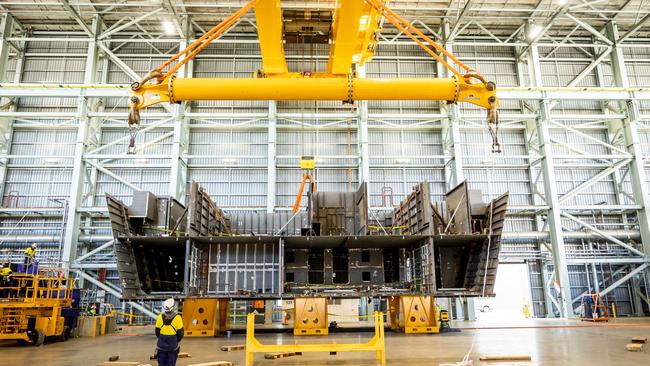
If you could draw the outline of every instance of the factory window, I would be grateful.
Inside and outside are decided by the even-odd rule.
[[[365,282],[370,282],[371,280],[371,273],[369,272],[362,272],[362,281]]]
[[[286,272],[285,277],[285,282],[294,282],[295,278],[294,273],[292,272]]]
[[[333,283],[338,284],[345,284],[349,282],[348,261],[348,248],[336,248],[332,250],[332,269]]]
[[[365,250],[361,252],[361,262],[370,262],[370,251],[366,250]]]
[[[308,250],[308,284],[324,284],[324,249],[318,248],[313,248]]]
[[[295,252],[291,251],[287,251],[285,254],[285,263],[295,263]]]

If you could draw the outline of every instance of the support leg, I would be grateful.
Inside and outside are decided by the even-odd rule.
[[[253,364],[253,358],[254,354],[251,352],[246,351],[245,356],[245,366],[252,366]]]

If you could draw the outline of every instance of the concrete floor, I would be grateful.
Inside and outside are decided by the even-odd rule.
[[[640,325],[650,322],[648,318],[620,319],[603,326],[575,321],[549,320],[532,320],[512,325],[519,328],[501,329],[470,329],[476,325],[470,322],[458,322],[455,326],[464,329],[460,332],[455,332],[436,335],[406,335],[386,332],[387,365],[437,365],[442,362],[460,361],[474,340],[472,357],[477,364],[508,365],[614,365],[619,366],[650,365],[650,352],[627,352],[624,347],[633,336],[650,336],[650,325],[638,326],[611,326],[623,323]],[[37,348],[6,343],[0,344],[0,363],[13,366],[28,365],[96,365],[108,360],[108,356],[119,355],[121,361],[140,361],[150,363],[149,356],[155,347],[155,338],[151,327],[124,327],[122,332],[140,334],[91,338],[80,338],[61,343],[51,342]],[[186,338],[182,344],[182,351],[191,353],[192,358],[179,360],[178,366],[211,361],[231,361],[238,365],[243,365],[244,357],[243,351],[223,352],[218,349],[223,345],[245,343],[244,334],[237,334],[230,338]],[[261,354],[256,356],[255,365],[375,365],[374,355],[369,353],[350,353],[333,356],[319,353],[274,360],[265,360]],[[289,334],[259,334],[257,338],[264,343],[353,342],[364,342],[371,337],[371,333],[338,333],[327,337],[305,337],[295,338]],[[488,363],[478,362],[478,356],[487,354],[528,354],[532,356],[533,362],[510,362]],[[577,328],[552,328],[561,325],[586,326]],[[498,324],[480,324],[481,328]]]

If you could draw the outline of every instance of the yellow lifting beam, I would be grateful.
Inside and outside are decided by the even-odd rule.
[[[364,0],[337,0],[336,7],[333,17],[331,46],[327,68],[327,72],[333,74],[350,74],[352,64],[362,65],[371,59],[374,54],[374,50],[377,43],[376,37],[376,33],[379,29],[378,24],[378,12]]]
[[[374,316],[375,334],[367,343],[339,344],[335,343],[303,344],[263,344],[255,338],[254,329],[255,315],[251,313],[247,315],[247,323],[245,357],[245,366],[253,366],[254,353],[278,353],[299,352],[303,353],[310,352],[316,352],[331,353],[361,351],[371,352],[375,352],[377,362],[382,365],[386,365],[385,354],[385,341],[384,334],[383,313],[379,312],[375,312]]]
[[[286,74],[288,70],[283,45],[283,32],[282,11],[280,5],[280,0],[259,0],[255,6],[255,14],[263,66],[262,73],[267,76],[274,74]]]
[[[133,150],[137,130],[140,120],[139,110],[161,102],[176,102],[198,100],[338,100],[351,103],[357,100],[437,100],[451,103],[465,102],[481,106],[487,110],[487,122],[492,135],[494,151],[500,151],[496,137],[496,129],[498,122],[496,85],[452,55],[441,46],[391,10],[381,0],[338,0],[334,18],[332,45],[326,73],[289,73],[284,56],[282,26],[282,17],[279,0],[250,0],[240,9],[225,19],[201,37],[157,68],[150,71],[142,80],[131,85],[130,110],[128,119],[131,138],[129,149]],[[263,61],[263,69],[258,78],[244,79],[186,79],[174,77],[175,72],[213,41],[223,34],[245,14],[253,8],[255,9]],[[379,17],[383,17],[454,74],[452,78],[394,79],[360,79],[352,71],[352,65],[360,65],[371,58],[374,52]]]
[[[487,108],[490,104],[489,98],[494,95],[494,90],[489,91],[474,84],[468,84],[457,78],[406,78],[394,79],[372,78],[349,78],[276,77],[274,78],[174,78],[165,83],[145,85],[133,94],[137,97],[136,108],[141,109],[162,102],[174,102],[198,100],[332,100],[345,101],[351,95],[353,100],[438,100],[452,102],[463,101]]]

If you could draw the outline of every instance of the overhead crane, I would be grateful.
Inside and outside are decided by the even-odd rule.
[[[335,100],[351,103],[360,100],[436,100],[451,103],[464,102],[476,105],[486,109],[488,127],[493,137],[493,151],[500,152],[496,131],[498,124],[496,85],[452,55],[444,48],[393,11],[380,0],[337,0],[329,34],[330,51],[326,71],[322,72],[310,71],[290,72],[285,58],[284,45],[290,31],[283,21],[283,14],[279,0],[251,0],[202,36],[158,67],[152,70],[141,80],[131,85],[130,109],[128,121],[132,137],[129,150],[133,151],[136,133],[140,122],[139,110],[162,102],[177,103],[184,101],[207,100]],[[252,78],[186,78],[174,77],[177,71],[212,42],[222,35],[243,16],[254,8],[262,60],[262,69],[254,72]],[[355,70],[372,59],[376,48],[381,17],[391,23],[402,33],[409,37],[426,52],[451,72],[453,76],[446,78],[361,78]],[[307,25],[302,29],[311,29],[310,19],[304,19]]]

